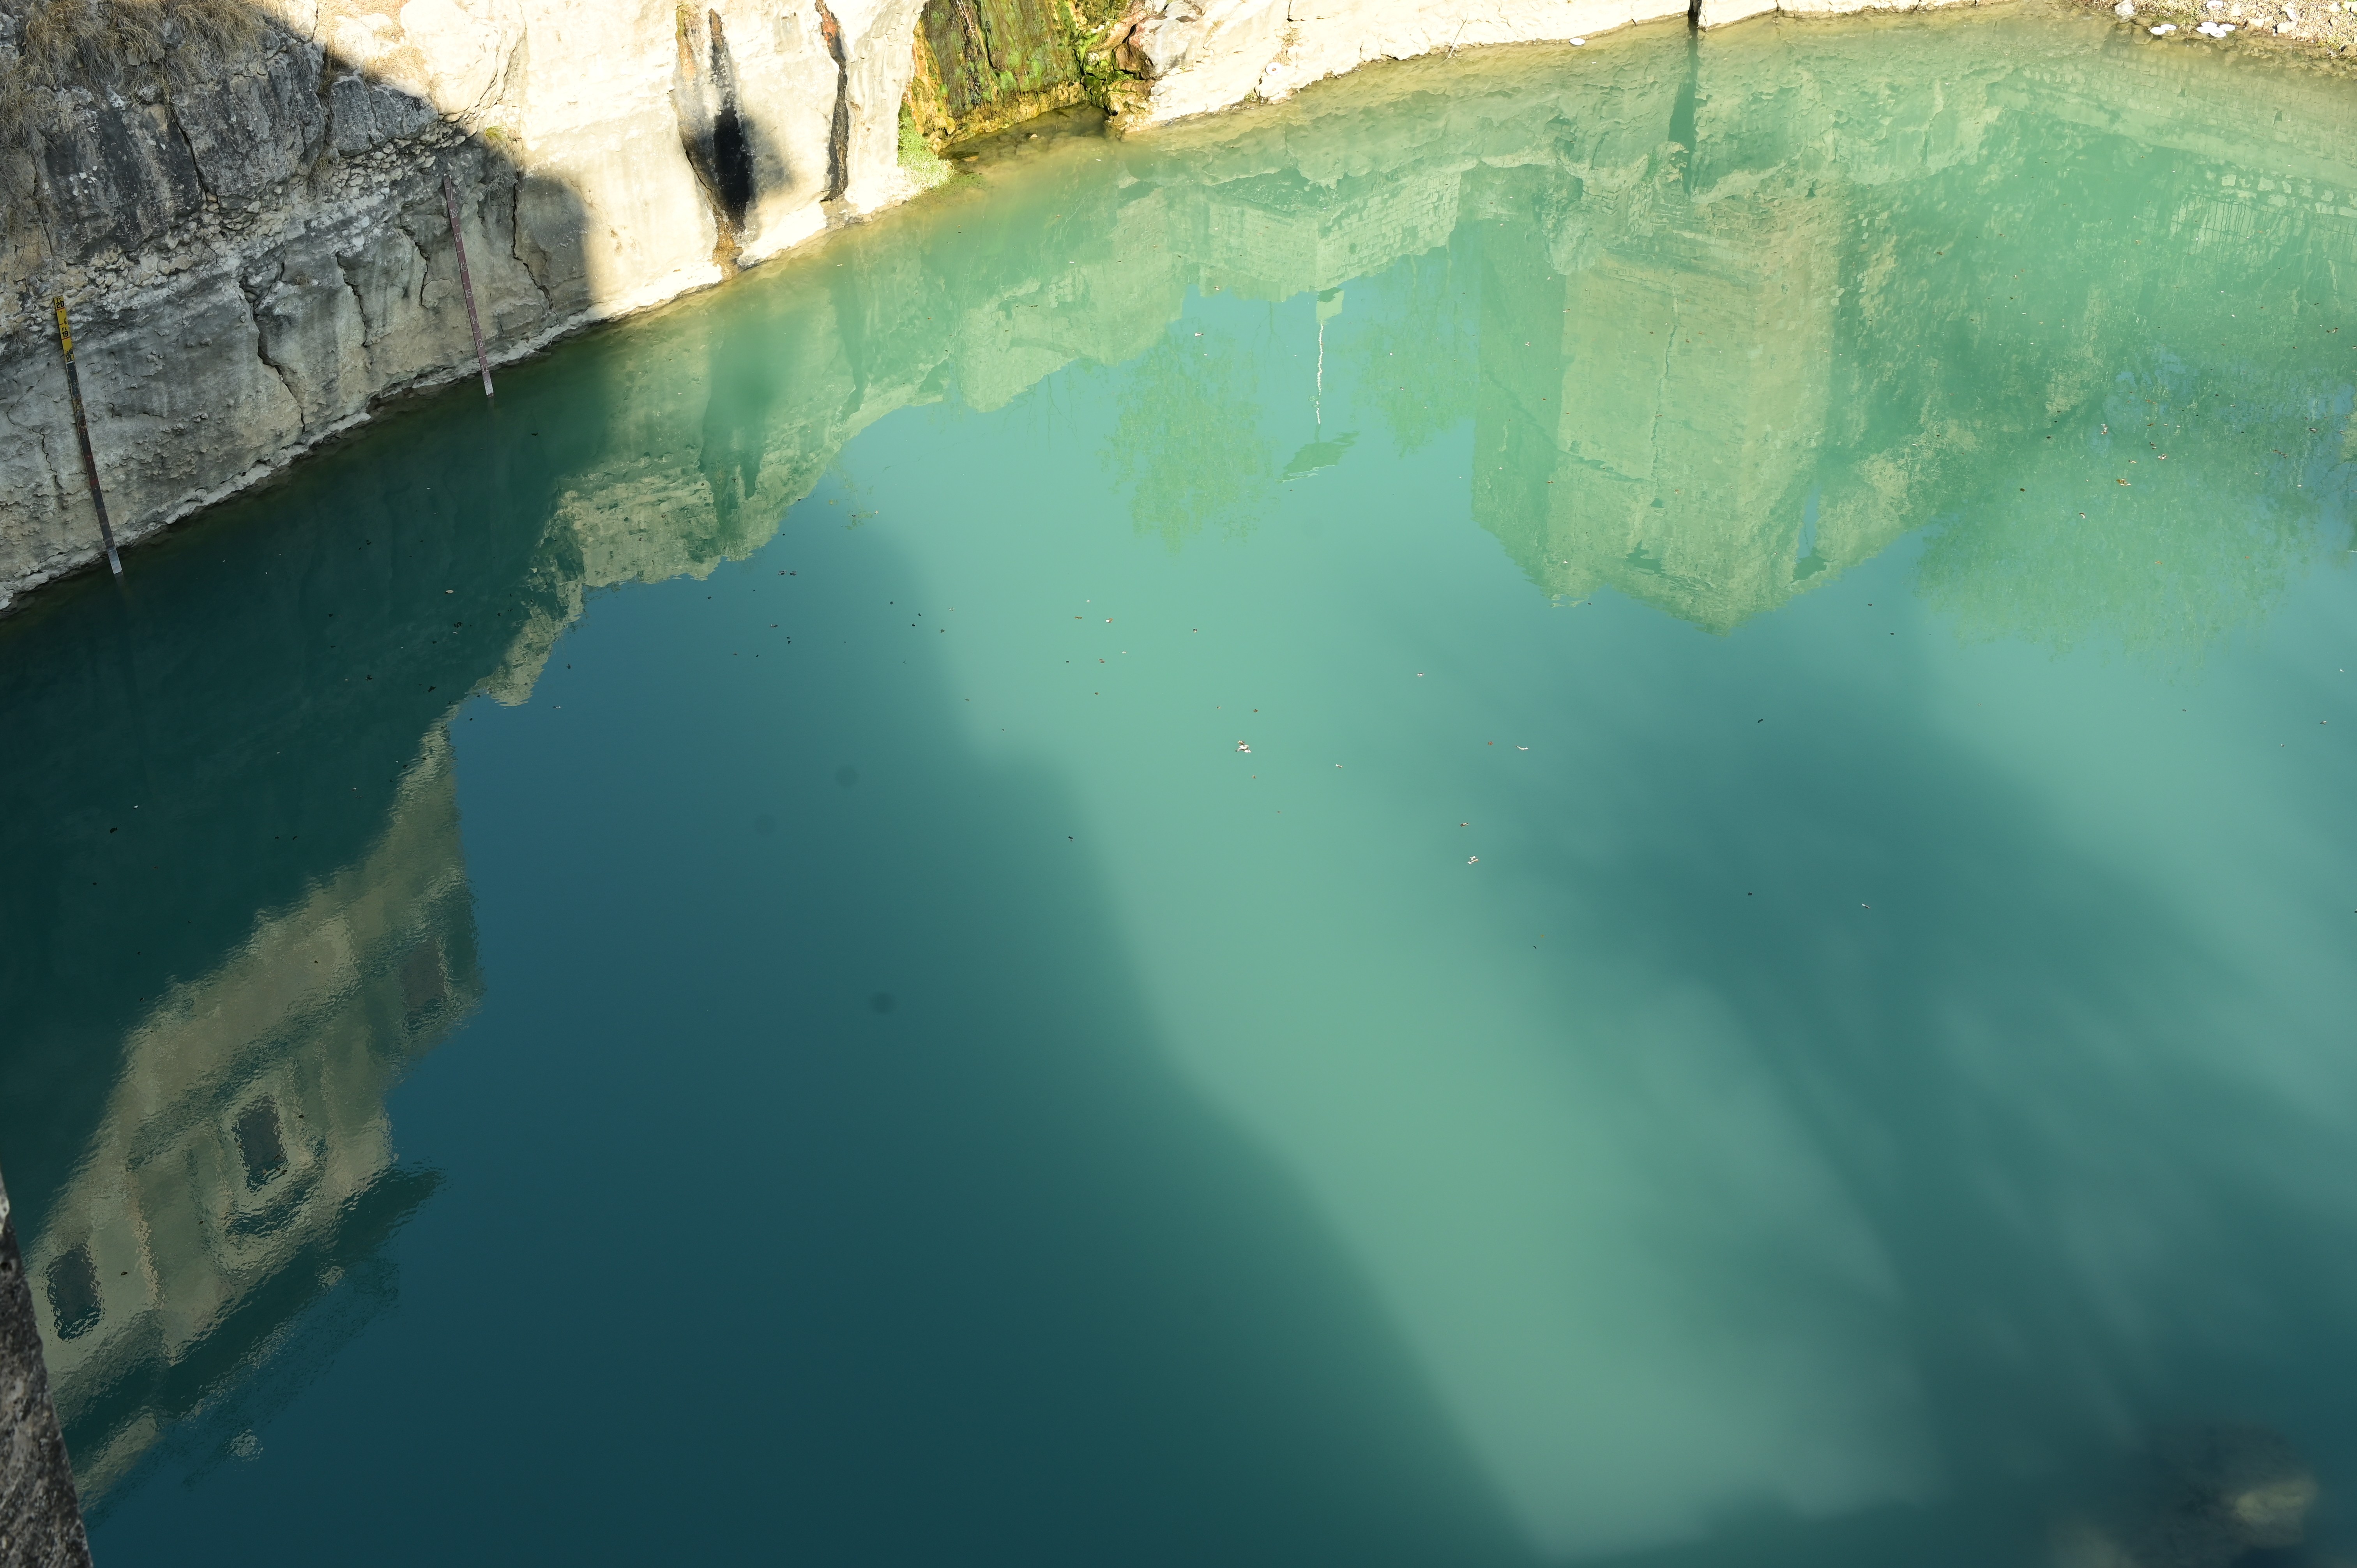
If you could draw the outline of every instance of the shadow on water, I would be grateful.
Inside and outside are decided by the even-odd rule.
[[[1598,799],[1569,822],[1562,800],[1531,796],[1518,809],[1555,841],[1534,875],[1593,910],[1583,940],[1647,995],[1683,996],[1771,1089],[1773,1116],[1798,1128],[1889,1275],[1810,1274],[1807,1261],[1721,1248],[1700,1288],[1763,1326],[1784,1321],[1797,1299],[1818,1324],[1849,1316],[1897,1331],[1942,1500],[1824,1521],[1737,1514],[1711,1542],[1609,1559],[1617,1564],[2046,1563],[2052,1524],[2133,1492],[2158,1444],[2222,1422],[2280,1431],[2333,1498],[2357,1474],[2340,1393],[2357,1369],[2345,1324],[2357,1305],[2357,1210],[2347,1199],[2348,1116],[2279,1076],[2269,1037],[2305,1030],[2131,874],[2090,857],[2020,786],[1940,733],[1902,698],[1835,680],[1817,690],[1738,674],[1690,715],[1625,717],[1600,756]],[[1632,1115],[1663,1114],[1657,1066],[1629,1061],[1615,1069]],[[2204,1555],[2093,1561],[2331,1563],[2330,1552]],[[1566,1017],[1597,1004],[1593,983],[1558,1003]]]

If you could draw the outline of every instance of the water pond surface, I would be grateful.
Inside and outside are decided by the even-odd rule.
[[[2357,1552],[2357,100],[2337,78],[2028,8],[1953,18],[1659,30],[1375,70],[1272,105],[1123,143],[1054,130],[899,213],[504,374],[495,409],[461,386],[398,413],[273,486],[0,625],[0,1145],[102,1565],[520,1563],[1689,1565],[2319,1563]]]

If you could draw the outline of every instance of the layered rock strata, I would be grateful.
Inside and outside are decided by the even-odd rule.
[[[78,459],[49,302],[61,295],[72,316],[100,480],[126,543],[245,484],[360,418],[387,395],[470,371],[473,353],[441,183],[453,182],[490,354],[510,360],[576,326],[669,298],[905,193],[896,148],[916,0],[724,0],[705,7],[491,0],[0,0],[0,177],[8,198],[0,253],[0,602],[94,558],[97,522]]]

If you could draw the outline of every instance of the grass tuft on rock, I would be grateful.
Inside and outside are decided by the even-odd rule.
[[[252,43],[262,26],[250,7],[236,0],[0,0],[0,141],[24,146],[52,115],[59,92],[76,88],[100,93],[133,91],[145,79],[168,88],[202,79]]]

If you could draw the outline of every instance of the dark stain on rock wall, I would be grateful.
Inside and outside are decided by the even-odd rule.
[[[849,64],[841,24],[823,0],[814,0],[823,37],[837,70],[836,89],[829,134],[829,172],[824,199],[839,199],[847,188],[849,145]]]
[[[724,249],[741,227],[761,188],[755,150],[757,132],[744,112],[722,18],[716,11],[707,11],[699,30],[691,11],[682,10],[678,30],[679,56],[673,94],[686,157],[714,208],[723,231]]]

